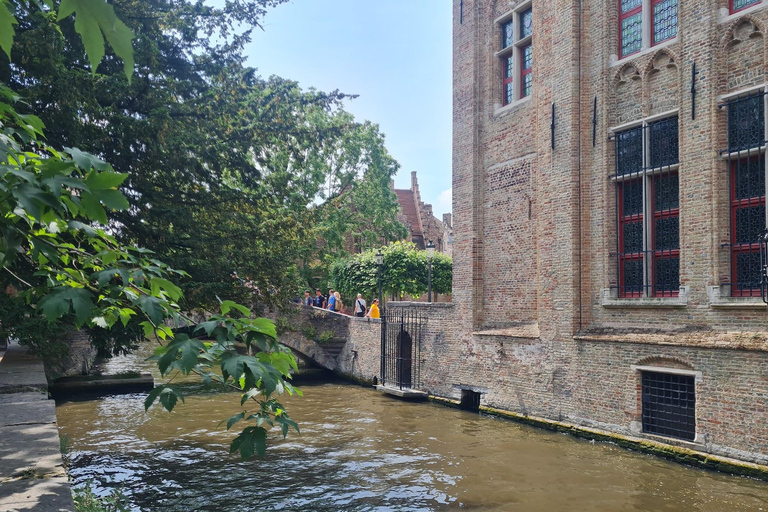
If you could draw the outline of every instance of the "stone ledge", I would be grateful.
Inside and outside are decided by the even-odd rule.
[[[454,307],[454,303],[450,302],[426,302],[404,301],[388,301],[385,306],[395,308],[413,307],[432,308],[450,308]]]
[[[766,310],[767,306],[760,297],[732,297],[729,293],[729,285],[717,285],[713,286],[707,286],[707,293],[710,308],[727,309],[749,309]]]
[[[689,290],[689,286],[680,286],[677,297],[653,297],[621,298],[617,297],[617,290],[613,288],[605,288],[601,290],[601,306],[608,308],[683,308],[688,306]]]
[[[573,340],[580,341],[649,344],[701,348],[709,348],[741,350],[768,351],[768,335],[764,332],[735,332],[685,329],[664,331],[621,329],[601,329],[601,330],[581,332],[573,336]]]
[[[538,323],[535,322],[509,326],[502,328],[498,328],[472,332],[472,336],[482,336],[503,337],[527,339],[540,339],[540,331]]]

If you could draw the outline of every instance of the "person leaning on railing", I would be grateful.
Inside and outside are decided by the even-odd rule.
[[[370,308],[365,316],[365,317],[372,318],[376,318],[376,319],[380,318],[379,303],[378,299],[373,299],[372,303]]]

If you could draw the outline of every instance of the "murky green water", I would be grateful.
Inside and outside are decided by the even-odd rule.
[[[334,383],[304,387],[305,397],[289,400],[289,411],[301,425],[302,433],[281,441],[275,432],[266,459],[243,462],[226,454],[232,436],[217,424],[237,411],[237,394],[196,395],[170,414],[156,407],[146,414],[143,410],[143,395],[107,397],[93,401],[63,403],[56,409],[61,432],[71,440],[70,473],[78,484],[91,480],[98,491],[120,486],[137,510],[212,511],[228,510],[263,511],[426,511],[454,510],[550,512],[555,511],[699,511],[703,512],[768,511],[768,483],[694,469],[606,444],[588,442],[506,421],[426,403],[401,402],[360,386]]]

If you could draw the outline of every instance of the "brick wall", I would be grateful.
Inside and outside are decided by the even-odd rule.
[[[702,375],[697,385],[697,449],[762,462],[768,461],[767,412],[761,407],[766,397],[767,311],[758,298],[729,298],[730,256],[729,171],[719,152],[726,147],[727,113],[718,107],[723,95],[765,82],[767,1],[734,16],[727,13],[727,0],[679,2],[677,37],[619,61],[617,0],[589,2],[533,0],[533,93],[530,98],[501,107],[500,24],[497,20],[523,3],[503,0],[454,0],[453,85],[454,306],[442,309],[423,304],[430,325],[423,345],[425,386],[434,394],[458,399],[462,388],[481,390],[483,403],[499,408],[628,433],[637,433],[639,373],[630,367],[649,361],[669,369],[681,364]],[[615,152],[610,128],[676,109],[679,123],[680,283],[684,288],[675,300],[615,300],[605,290],[617,285]],[[692,63],[697,67],[695,120],[691,90]],[[596,121],[593,146],[593,115]]]

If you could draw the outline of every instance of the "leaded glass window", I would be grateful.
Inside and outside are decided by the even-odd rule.
[[[522,88],[520,97],[526,97],[530,95],[532,87],[532,62],[533,58],[532,47],[533,46],[529,45],[522,48],[521,53],[522,53],[521,76],[522,82],[521,86]]]
[[[678,163],[679,144],[678,140],[678,121],[677,117],[672,117],[649,124],[649,148],[650,168],[656,168]]]
[[[642,126],[620,132],[616,134],[617,172],[618,175],[623,175],[641,171],[643,167],[643,155]]]
[[[727,156],[730,174],[731,212],[730,240],[731,254],[731,295],[736,296],[746,296],[759,295],[760,268],[758,236],[766,226],[765,182],[766,178],[764,149],[765,145],[765,109],[764,94],[762,90],[753,94],[732,99],[726,102],[728,147],[724,152]]]
[[[530,8],[520,13],[520,39],[522,39],[532,35],[532,11]]]
[[[761,147],[765,142],[765,127],[764,96],[762,91],[758,94],[736,99],[728,104],[728,146],[729,152]]]
[[[510,21],[502,25],[502,49],[509,47],[514,43],[514,22]]]
[[[618,209],[618,256],[617,260],[619,297],[637,297],[648,296],[661,297],[678,295],[680,279],[679,181],[677,167],[679,162],[678,119],[674,116],[649,123],[643,122],[638,126],[615,133],[617,195],[619,200]]]
[[[657,44],[668,39],[675,37],[677,33],[678,9],[677,0],[654,0],[652,4],[653,34],[653,44]]]
[[[526,6],[514,12],[500,25],[501,29],[502,48],[499,52],[499,57],[501,61],[502,89],[502,106],[531,95],[533,82],[532,78],[533,61],[532,38],[533,16],[531,4],[529,2]]]
[[[761,0],[732,0],[730,9],[731,13],[741,10],[756,4],[760,3]]]
[[[623,58],[636,53],[643,49],[676,37],[678,29],[678,0],[619,0],[619,58]],[[649,15],[651,27],[649,31],[643,29],[643,14],[644,10]]]

